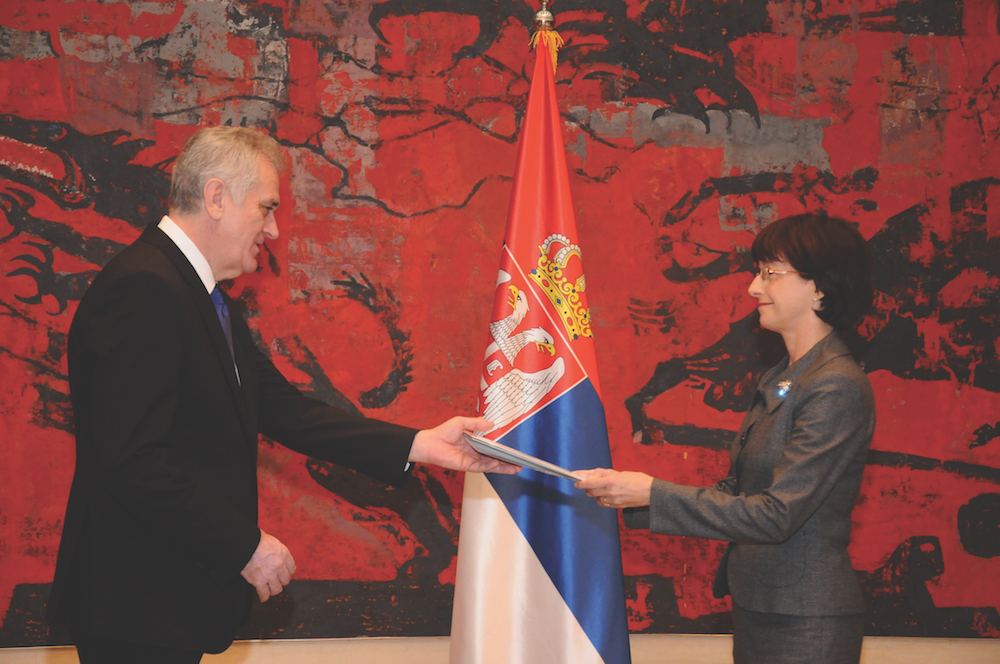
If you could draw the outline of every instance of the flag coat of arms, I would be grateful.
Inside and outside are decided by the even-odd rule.
[[[483,436],[571,470],[612,466],[600,393],[581,251],[575,225],[549,49],[539,45],[522,134],[480,385],[479,412],[495,426]],[[514,476],[467,474],[465,482],[451,638],[451,664],[630,663],[630,657],[616,510],[602,508],[569,480],[526,469]]]

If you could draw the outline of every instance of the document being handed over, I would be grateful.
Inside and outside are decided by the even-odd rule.
[[[464,436],[468,443],[481,454],[540,472],[577,481],[583,480],[583,478],[564,468],[486,438],[465,432]]]

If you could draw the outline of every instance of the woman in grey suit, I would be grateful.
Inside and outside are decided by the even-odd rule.
[[[762,230],[751,248],[758,269],[748,292],[757,299],[761,327],[781,334],[789,355],[762,377],[740,430],[731,445],[730,475],[712,487],[688,487],[642,474],[599,469],[581,472],[586,478],[576,484],[606,507],[625,508],[625,525],[661,534],[694,536],[730,541],[715,579],[716,597],[731,594],[735,664],[764,663],[855,664],[860,660],[864,608],[860,589],[848,553],[852,514],[876,420],[871,386],[838,333],[851,327],[872,303],[871,259],[864,237],[846,221],[808,213],[778,220]]]

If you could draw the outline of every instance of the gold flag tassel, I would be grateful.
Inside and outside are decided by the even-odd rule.
[[[535,14],[534,21],[535,30],[530,41],[530,48],[535,49],[541,46],[548,48],[553,69],[553,73],[555,73],[557,62],[557,51],[563,47],[565,42],[554,29],[554,16],[548,9],[549,0],[542,0],[542,9]]]

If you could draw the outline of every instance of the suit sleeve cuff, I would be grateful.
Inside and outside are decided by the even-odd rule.
[[[623,521],[625,526],[630,529],[648,529],[650,521],[650,507],[626,508],[622,510]]]

